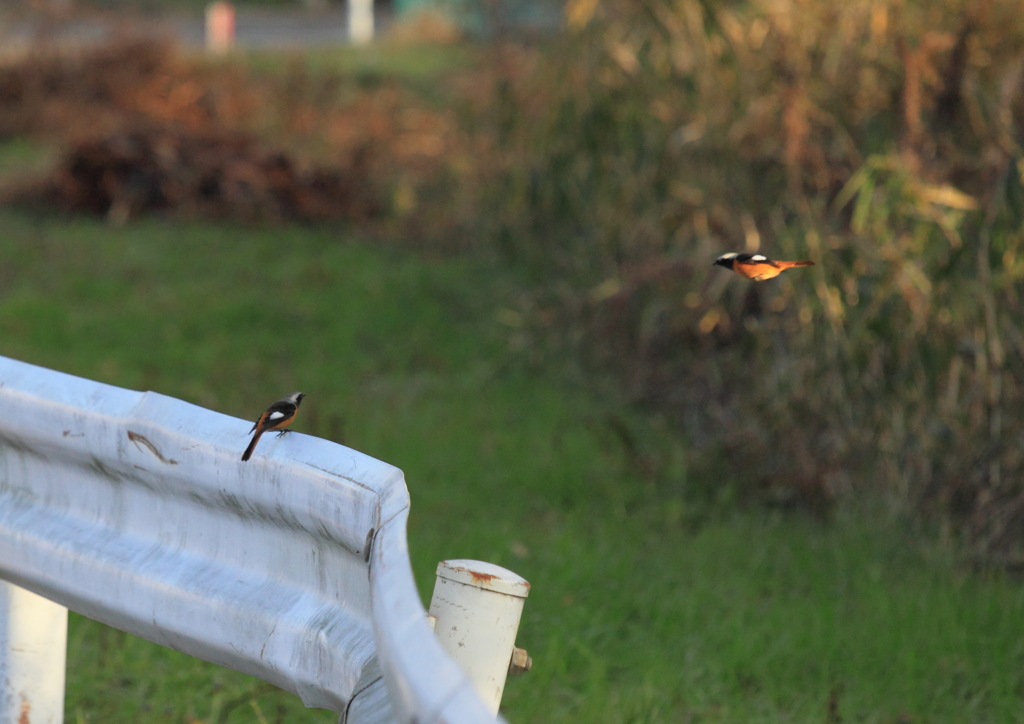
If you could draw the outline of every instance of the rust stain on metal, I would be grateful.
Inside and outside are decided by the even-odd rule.
[[[30,719],[29,715],[31,707],[30,704],[27,700],[23,699],[21,705],[20,715],[18,720],[18,724],[30,724]]]
[[[497,575],[493,574],[480,573],[475,571],[468,571],[475,581],[488,582],[496,579],[499,577]]]
[[[179,462],[173,459],[168,459],[164,457],[153,443],[148,440],[145,436],[131,431],[127,431],[128,438],[135,443],[144,446],[158,458],[163,463],[176,466]]]

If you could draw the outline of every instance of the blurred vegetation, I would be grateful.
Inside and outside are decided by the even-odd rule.
[[[487,237],[534,274],[540,289],[523,307],[537,340],[568,342],[592,383],[664,417],[684,433],[709,494],[729,486],[741,497],[828,511],[845,494],[861,489],[883,496],[895,510],[933,515],[966,533],[977,554],[1009,564],[1024,565],[1024,403],[1020,284],[1024,277],[1022,155],[1024,24],[1016,2],[768,1],[739,2],[572,0],[566,5],[572,38],[548,52],[498,51],[497,104],[488,111],[498,161],[490,178]],[[749,284],[708,265],[720,252],[748,250],[779,258],[812,258],[818,265],[762,284]],[[642,445],[642,433],[624,429],[623,435]]]
[[[167,42],[126,35],[107,45],[69,52],[58,47],[42,47],[30,56],[0,65],[0,138],[27,139],[58,150],[58,159],[43,174],[0,177],[0,201],[100,214],[119,224],[150,213],[189,218],[217,218],[248,222],[375,221],[377,230],[412,225],[417,238],[451,236],[470,212],[459,190],[471,185],[457,182],[473,164],[472,139],[461,129],[457,112],[443,102],[453,96],[443,81],[476,57],[471,49],[400,46],[358,54],[349,49],[302,54],[240,53],[218,61],[186,53]]]
[[[892,510],[936,521],[945,535],[964,536],[978,559],[1024,567],[1024,420],[1022,416],[1021,245],[1024,21],[1009,0],[918,2],[859,0],[848,3],[573,0],[566,5],[568,35],[535,46],[502,42],[430,52],[403,45],[374,50],[376,61],[350,51],[271,60],[249,53],[210,63],[151,43],[129,43],[69,61],[61,53],[0,70],[0,135],[59,144],[64,151],[51,176],[28,190],[47,203],[83,209],[68,188],[111,189],[88,206],[120,224],[143,213],[268,221],[340,219],[360,223],[363,233],[423,248],[496,250],[528,276],[530,287],[503,313],[519,351],[535,363],[568,356],[578,362],[579,381],[610,399],[608,422],[641,472],[657,482],[659,494],[720,502],[758,501],[830,515],[838,502],[861,491],[884,500]],[[742,281],[708,264],[728,250],[759,250],[775,258],[812,258],[817,265],[760,285]],[[227,157],[212,167],[222,182],[211,204],[206,178],[209,145],[254,149],[246,164]],[[692,476],[680,476],[675,447],[657,441],[682,435]],[[308,189],[333,190],[350,189],[352,202],[325,205]],[[646,423],[620,411],[630,406],[647,412]],[[118,149],[143,147],[142,162]]]

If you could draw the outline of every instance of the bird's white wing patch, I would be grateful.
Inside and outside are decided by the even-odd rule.
[[[750,257],[750,261],[760,262],[767,261],[767,257],[764,256],[759,254],[756,254]]]
[[[285,416],[283,412],[275,411],[269,415],[269,420],[274,420],[282,418]]]

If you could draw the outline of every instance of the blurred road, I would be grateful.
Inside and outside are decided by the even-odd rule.
[[[0,55],[17,55],[28,51],[40,41],[67,47],[73,47],[102,42],[119,33],[171,36],[186,47],[201,48],[204,41],[204,19],[201,15],[158,17],[140,14],[98,14],[60,19],[35,16],[6,17],[0,11]],[[306,48],[348,42],[347,10],[334,8],[317,11],[279,11],[244,8],[237,11],[236,19],[236,43],[242,47],[258,49],[281,48]],[[377,11],[375,21],[378,34],[388,26],[391,15],[386,11]]]

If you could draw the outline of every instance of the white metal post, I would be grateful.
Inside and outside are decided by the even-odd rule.
[[[62,724],[64,709],[67,636],[67,609],[33,593],[4,581],[0,581],[0,724]]]
[[[360,45],[369,43],[373,39],[374,30],[373,0],[348,0],[348,13],[349,39],[354,44]]]
[[[508,673],[524,603],[530,588],[529,583],[517,574],[493,564],[470,560],[450,560],[439,564],[429,613],[436,618],[434,630],[442,646],[458,663],[492,712],[497,714]]]

